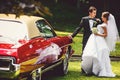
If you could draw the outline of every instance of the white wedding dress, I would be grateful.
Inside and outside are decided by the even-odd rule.
[[[89,38],[85,48],[84,49],[82,57],[82,61],[81,66],[84,71],[88,74],[91,74],[92,73],[98,76],[105,77],[115,77],[115,75],[112,71],[110,61],[110,56],[109,58],[110,52],[110,51],[107,45],[106,40],[104,37],[93,35],[95,34],[91,34],[91,36]],[[107,27],[107,24],[103,23],[97,26],[98,32],[98,33],[102,34],[104,31],[102,27]]]

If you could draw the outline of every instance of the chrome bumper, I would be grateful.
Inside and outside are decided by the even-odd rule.
[[[20,73],[20,65],[19,64],[15,64],[16,62],[14,58],[12,57],[2,57],[4,56],[0,57],[0,78],[8,78],[12,79],[17,77]]]

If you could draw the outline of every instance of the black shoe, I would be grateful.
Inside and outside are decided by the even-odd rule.
[[[92,76],[94,74],[92,73],[86,73],[81,67],[81,74],[88,76]]]
[[[82,75],[86,76],[86,72],[81,68],[81,75]]]
[[[81,73],[85,74],[85,72],[81,67]]]
[[[86,76],[92,76],[94,74],[92,73],[86,73]]]

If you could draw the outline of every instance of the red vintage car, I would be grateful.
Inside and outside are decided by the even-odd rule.
[[[9,15],[4,14],[0,14],[0,78],[14,79],[21,80],[41,80],[41,77],[42,73],[54,68],[58,70],[57,71],[58,73],[63,75],[67,74],[69,60],[71,56],[73,51],[71,46],[72,40],[69,36],[57,36],[50,24],[43,18],[42,17],[30,16],[22,15],[18,17],[17,17],[13,14],[7,14]]]

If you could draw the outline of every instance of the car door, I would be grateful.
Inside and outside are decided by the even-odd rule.
[[[63,36],[65,37],[59,36],[57,36],[50,24],[45,20],[40,20],[36,22],[36,24],[41,34],[42,32],[43,36],[46,40],[46,41],[51,42],[56,44],[61,48],[62,52],[60,53],[65,53],[66,49],[66,48],[68,45],[69,44],[72,42],[68,37],[69,36]]]
[[[64,46],[63,45],[62,37],[57,36],[51,25],[45,20],[40,20],[36,22],[36,24],[39,30],[42,35],[47,41],[55,43],[60,46]]]

